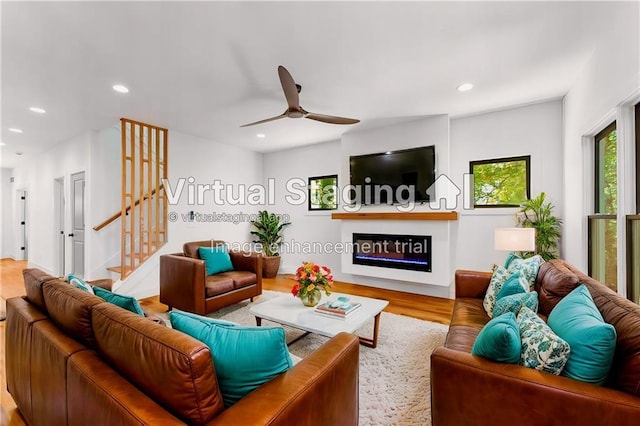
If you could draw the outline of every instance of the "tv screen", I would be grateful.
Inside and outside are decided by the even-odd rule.
[[[355,186],[359,185],[361,189],[360,204],[385,204],[408,203],[410,196],[415,203],[430,201],[426,190],[435,182],[435,146],[426,146],[410,149],[384,152],[350,157],[350,183]]]

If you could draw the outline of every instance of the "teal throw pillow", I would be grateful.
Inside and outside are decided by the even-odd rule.
[[[494,361],[515,364],[519,363],[521,350],[521,342],[518,325],[516,321],[516,317],[514,313],[508,313],[494,318],[487,323],[480,332],[474,343],[471,353]]]
[[[518,272],[522,273],[528,283],[528,287],[531,291],[535,289],[535,283],[538,271],[540,266],[544,261],[540,255],[536,255],[529,258],[523,259],[515,259],[511,260],[507,269],[510,275]]]
[[[547,323],[555,333],[568,342],[571,347],[571,354],[562,375],[581,381],[602,385],[606,379],[613,360],[617,337],[615,328],[604,321],[602,316],[595,304],[589,291],[583,283],[562,299],[554,308],[549,315]]]
[[[497,296],[505,282],[509,278],[510,274],[508,274],[507,269],[501,266],[496,266],[498,267],[494,270],[483,301],[483,306],[488,316],[491,317],[493,316],[493,311],[497,298]]]
[[[170,319],[172,327],[192,336],[207,345],[211,351],[215,370],[225,406],[229,407],[253,390],[291,368],[293,364],[287,348],[284,329],[280,327],[265,327],[229,325],[229,323],[179,312],[170,312]]]
[[[71,273],[68,277],[68,282],[72,285],[86,292],[93,294],[95,294],[91,286],[88,284],[82,279],[72,274]]]
[[[522,347],[519,364],[524,366],[556,375],[560,375],[568,360],[571,350],[569,344],[553,332],[550,327],[541,320],[534,311],[524,306],[517,316],[517,321],[520,333]]]
[[[516,259],[522,259],[522,257],[518,255],[518,254],[514,252],[510,252],[507,257],[504,264],[504,268],[508,268],[511,262],[512,261]]]
[[[131,296],[127,296],[111,292],[111,291],[95,286],[93,288],[95,295],[99,297],[108,302],[130,311],[139,315],[144,316],[144,313],[139,303],[135,298]]]
[[[499,316],[507,312],[512,312],[517,315],[522,307],[527,307],[536,313],[538,309],[538,296],[537,292],[527,292],[525,293],[520,293],[506,296],[498,300],[493,311],[493,317]]]
[[[213,275],[219,273],[233,270],[233,266],[227,249],[223,244],[219,246],[205,247],[199,247],[198,252],[201,259],[205,261],[206,275]]]
[[[528,291],[528,285],[524,277],[521,281],[521,273],[515,273],[508,278],[497,295],[496,299],[499,300],[498,301],[504,297],[520,293],[524,293]]]

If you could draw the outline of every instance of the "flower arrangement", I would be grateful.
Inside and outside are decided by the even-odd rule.
[[[298,297],[302,299],[308,298],[311,293],[319,294],[323,290],[327,296],[331,294],[330,289],[333,282],[333,278],[331,271],[328,267],[318,265],[311,262],[305,262],[296,270],[296,274],[294,278],[297,282],[293,287],[291,291],[294,297]]]

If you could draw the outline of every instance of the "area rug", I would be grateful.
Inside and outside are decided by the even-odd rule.
[[[382,312],[380,322],[378,346],[374,349],[360,345],[360,394],[359,425],[431,425],[430,400],[430,356],[434,349],[443,344],[448,327],[443,325],[394,314]],[[250,302],[246,301],[222,309],[208,316],[215,318],[221,318],[244,325],[255,325],[255,319],[249,312]],[[325,337],[311,334],[292,344],[289,349],[291,353],[302,358],[310,354],[329,339]],[[262,295],[255,299],[254,303],[259,303],[283,294],[271,291],[263,291]],[[373,327],[373,320],[355,333],[371,338]],[[285,327],[288,342],[303,333],[298,330]],[[262,325],[277,325],[265,320]]]

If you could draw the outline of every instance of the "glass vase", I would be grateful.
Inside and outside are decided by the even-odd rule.
[[[304,295],[300,297],[303,304],[306,306],[312,307],[317,305],[320,301],[322,296],[320,290],[316,288],[314,288],[314,289],[308,292]]]

